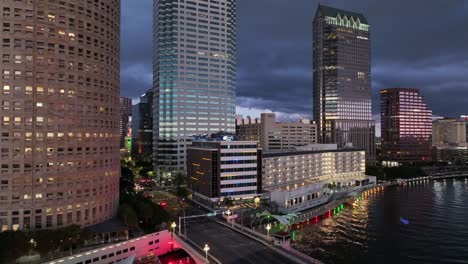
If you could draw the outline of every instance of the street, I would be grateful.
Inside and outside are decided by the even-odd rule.
[[[259,242],[258,242],[213,221],[206,219],[206,221],[187,221],[187,237],[203,248],[204,244],[208,244],[210,248],[209,252],[224,264],[235,263],[251,263],[253,264],[266,263],[270,264],[275,263],[281,264],[294,263],[288,258],[278,253],[272,249]]]

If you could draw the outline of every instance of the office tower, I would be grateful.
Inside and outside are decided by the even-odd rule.
[[[27,1],[5,0],[1,2],[0,25],[2,42],[0,53],[2,57],[0,87],[1,96],[0,125],[0,230],[54,228],[74,224],[86,226],[101,222],[114,216],[118,207],[120,163],[119,156],[119,92],[120,0],[74,1],[70,0],[52,1]]]
[[[132,157],[136,160],[147,161],[152,162],[153,146],[153,91],[149,90],[140,97],[140,103],[133,106],[132,117]]]
[[[236,50],[236,0],[219,0],[215,1],[197,0],[190,1],[160,0],[154,0],[154,46],[153,65],[154,75],[153,79],[154,99],[154,148],[155,168],[164,171],[166,176],[170,176],[173,171],[185,171],[186,148],[194,135],[205,135],[221,131],[235,133]]]
[[[260,119],[236,119],[236,134],[243,140],[247,140],[258,141],[264,153],[271,152],[275,152],[287,150],[292,150],[296,147],[300,146],[304,146],[317,143],[317,125],[313,122],[307,119],[302,119],[296,122],[277,122],[275,113],[262,113]]]
[[[119,124],[120,134],[120,148],[124,147],[125,138],[127,135],[129,124],[131,118],[132,112],[132,99],[130,98],[124,97],[120,97],[120,120]]]
[[[320,135],[318,140],[322,143],[337,143],[340,148],[352,143],[354,148],[366,150],[366,161],[371,164],[375,162],[375,122],[372,118],[371,109],[371,94],[370,27],[365,17],[361,14],[325,6],[319,5],[314,21],[313,46],[314,61],[313,72],[314,81],[313,86],[313,102],[314,116]]]
[[[256,141],[238,141],[236,136],[219,134],[205,140],[196,140],[187,150],[187,170],[188,188],[192,190],[194,201],[204,204],[211,207],[218,207],[225,198],[229,198],[235,200],[253,201],[254,198],[260,194],[262,189],[261,182],[261,152]]]
[[[387,165],[394,165],[408,163],[418,163],[431,161],[432,128],[432,112],[426,104],[418,89],[404,88],[394,88],[392,89],[385,89],[380,91],[381,101],[381,112],[382,160]]]

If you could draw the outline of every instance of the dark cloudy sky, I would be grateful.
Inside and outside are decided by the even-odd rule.
[[[363,13],[371,25],[373,110],[376,117],[379,112],[378,91],[383,88],[396,87],[413,87],[421,89],[435,115],[456,116],[468,113],[468,0],[325,0],[320,3],[340,8]],[[312,107],[312,21],[318,4],[317,0],[238,0],[238,80],[237,97],[238,113],[254,114],[267,110],[278,112],[282,119],[296,119],[300,117],[311,117]],[[122,41],[121,86],[123,96],[136,97],[151,87],[152,73],[151,51],[152,41],[152,0],[122,0]]]

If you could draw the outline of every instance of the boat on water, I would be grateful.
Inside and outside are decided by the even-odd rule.
[[[406,219],[402,217],[400,217],[400,222],[405,225],[408,225],[409,224],[409,220]]]

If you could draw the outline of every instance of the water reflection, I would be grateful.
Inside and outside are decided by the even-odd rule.
[[[293,244],[296,248],[327,263],[468,263],[468,226],[466,222],[468,218],[468,194],[467,190],[468,182],[464,180],[447,180],[441,181],[420,183],[402,187],[391,188],[381,192],[376,192],[363,195],[363,199],[354,207],[348,205],[340,212],[332,216],[319,221],[312,220],[298,228],[298,240]],[[409,224],[405,225],[400,222],[400,217],[408,218]]]

